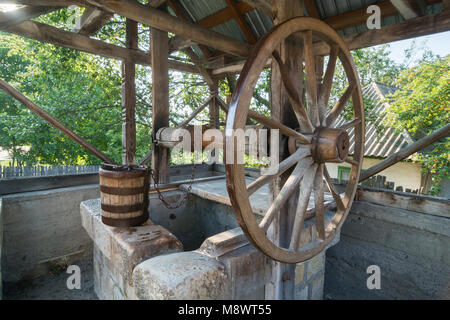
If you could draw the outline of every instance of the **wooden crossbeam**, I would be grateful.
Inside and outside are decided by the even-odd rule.
[[[151,66],[150,54],[139,50],[132,50],[107,43],[78,34],[62,30],[42,23],[31,21],[25,21],[20,24],[4,29],[0,27],[0,30],[35,40],[89,53],[111,58],[123,60],[131,60],[138,64]],[[187,64],[172,60],[169,60],[169,68],[175,70],[192,73],[198,73],[197,69],[193,65]]]
[[[408,1],[404,0],[390,0],[390,1],[394,7],[395,7],[405,20],[415,18],[419,16],[418,14]]]
[[[423,138],[407,146],[401,150],[396,153],[391,155],[382,161],[373,166],[366,170],[362,173],[359,180],[360,182],[365,180],[402,160],[415,153],[444,138],[450,135],[450,124],[448,124],[443,127],[437,130]]]
[[[86,4],[81,1],[75,0],[6,0],[8,1],[3,1],[9,4],[24,5],[39,6],[60,6],[62,7],[74,5],[82,6],[86,6]]]
[[[41,6],[37,7],[29,6],[21,8],[8,12],[0,12],[0,29],[5,29],[23,22],[37,17],[51,12],[59,9],[59,7],[49,6]]]
[[[100,10],[93,8],[87,8],[84,12],[81,18],[81,26],[77,33],[84,35],[89,36],[95,33],[102,27],[112,18],[113,14]]]
[[[186,38],[190,38],[198,43],[214,48],[232,55],[247,57],[251,50],[251,45],[216,32],[176,18],[167,13],[163,12],[157,10],[141,4],[139,2],[131,0],[84,0],[83,2],[94,5],[100,9],[118,14],[128,18],[148,25],[155,28],[176,34]]]

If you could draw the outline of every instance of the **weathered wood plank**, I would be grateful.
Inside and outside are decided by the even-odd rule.
[[[0,28],[0,30],[11,33],[31,39],[64,47],[89,53],[111,58],[134,61],[139,64],[144,65],[151,66],[151,59],[149,53],[137,50],[132,50],[107,43],[78,34],[62,30],[42,23],[31,21],[26,21],[22,23],[8,28]],[[192,65],[187,64],[176,61],[168,60],[169,68],[180,71],[192,73],[198,73],[197,69]]]
[[[410,5],[408,1],[402,0],[390,0],[390,1],[394,7],[395,7],[405,20],[415,18],[419,16],[415,9]]]
[[[383,205],[383,206],[399,208],[428,214],[450,218],[450,200],[423,195],[407,194],[400,192],[381,190],[374,189],[367,187],[359,187],[357,192],[356,199],[359,201],[363,201]]]
[[[136,97],[135,72],[136,74],[135,64],[133,61],[125,60],[122,64],[122,116],[123,120],[122,129],[122,163],[124,164],[131,165],[136,164]],[[127,18],[126,25],[126,45],[128,49],[135,50],[138,48],[138,23]]]
[[[156,133],[161,128],[169,126],[169,116],[170,112],[169,97],[169,89],[168,58],[168,33],[152,27],[150,33],[152,56],[152,104],[152,122],[153,132]],[[154,145],[152,159],[152,168],[159,179],[158,183],[165,183],[169,182],[169,171],[170,151],[166,148],[161,147]]]
[[[81,18],[81,24],[80,28],[77,32],[82,35],[89,36],[95,33],[109,21],[114,14],[93,8],[87,8],[83,14]]]
[[[155,28],[176,34],[186,38],[190,38],[198,43],[212,47],[232,55],[247,57],[250,52],[251,48],[249,44],[236,40],[213,31],[172,16],[169,14],[143,5],[136,1],[128,0],[86,0],[82,2],[94,5],[103,10],[116,13],[128,18],[151,26]]]
[[[30,20],[37,17],[54,11],[60,8],[59,7],[47,6],[42,6],[36,7],[30,6],[26,6],[26,7],[18,9],[8,12],[0,12],[0,29],[6,29],[10,27],[21,23],[25,21]]]

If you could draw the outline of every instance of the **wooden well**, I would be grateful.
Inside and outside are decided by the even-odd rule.
[[[107,165],[103,164],[99,172],[101,197],[102,215],[102,222],[110,226],[119,227],[127,227],[138,226],[148,220],[149,214],[148,209],[149,203],[148,199],[149,187],[149,170],[146,166],[136,167]]]

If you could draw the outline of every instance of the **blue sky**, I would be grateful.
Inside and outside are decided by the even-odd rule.
[[[399,63],[404,62],[404,50],[410,47],[414,40],[418,46],[415,48],[419,48],[424,46],[432,50],[436,54],[442,56],[442,57],[450,54],[450,31],[427,36],[419,37],[412,39],[399,41],[390,43],[391,58],[395,61]],[[415,57],[418,58],[422,57],[423,50],[417,50]]]

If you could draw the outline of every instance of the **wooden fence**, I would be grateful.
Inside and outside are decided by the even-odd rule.
[[[41,176],[46,176],[67,175],[89,173],[97,173],[100,167],[99,165],[94,165],[86,166],[78,165],[56,166],[0,166],[0,178],[26,177]]]

